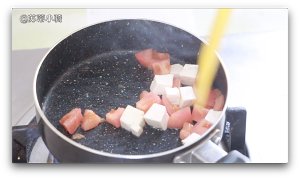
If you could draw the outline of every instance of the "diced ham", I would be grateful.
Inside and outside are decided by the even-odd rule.
[[[79,140],[85,138],[85,136],[79,133],[74,133],[76,134],[73,134],[71,138],[74,140]]]
[[[206,108],[211,109],[214,107],[215,103],[216,100],[218,96],[222,95],[221,91],[218,89],[212,89],[210,93],[207,101]]]
[[[143,90],[139,96],[139,99],[141,99],[149,94],[149,92],[144,90],[144,92]]]
[[[209,110],[206,108],[199,107],[195,105],[194,105],[192,113],[192,120],[198,122],[204,119],[207,114]]]
[[[152,53],[152,58],[156,60],[170,60],[170,55],[168,53],[164,53],[158,52],[155,50],[153,50]]]
[[[192,129],[192,132],[194,132],[201,135],[205,133],[211,126],[211,123],[204,119],[205,120],[201,120],[201,121],[196,123]]]
[[[113,109],[109,112],[106,115],[106,121],[111,124],[116,128],[122,127],[121,126],[120,119],[125,109],[126,108],[121,108],[120,106],[117,110]]]
[[[188,137],[191,133],[192,132],[182,129],[180,131],[180,135],[179,136],[181,140],[183,140]]]
[[[187,130],[188,131],[192,131],[192,129],[194,125],[188,122],[185,122],[183,125],[183,129]]]
[[[150,68],[152,63],[156,61],[152,58],[153,53],[153,49],[146,49],[141,51],[140,51],[136,53],[135,52],[135,56],[138,62],[143,66],[147,68]]]
[[[182,140],[188,137],[192,132],[193,124],[186,122],[183,124],[183,127],[180,131],[180,139]]]
[[[170,61],[168,60],[161,60],[163,61],[159,61],[152,64],[152,69],[154,74],[156,75],[160,75],[169,74],[170,72]]]
[[[174,77],[173,80],[173,87],[179,87],[177,88],[181,87],[181,82],[180,78],[176,77]]]
[[[168,128],[176,128],[180,129],[183,128],[184,123],[187,122],[192,122],[192,118],[191,111],[190,107],[186,107],[184,108],[183,108],[173,113],[170,117],[168,121]]]
[[[176,105],[172,104],[163,94],[162,99],[162,101],[161,99],[163,105],[165,106],[169,115],[173,115],[172,114],[180,109],[178,105]]]
[[[192,132],[202,135],[209,129],[204,127],[200,125],[198,125],[196,124],[193,129]]]
[[[222,111],[224,107],[225,102],[225,98],[224,95],[221,95],[217,97],[215,101],[215,103],[213,109],[217,111]]]
[[[138,62],[143,66],[150,69],[154,70],[154,74],[166,74],[170,73],[170,67],[171,69],[170,62],[170,55],[167,53],[162,53],[155,51],[157,50],[150,49],[146,49],[136,53],[135,56]]]
[[[94,111],[87,109],[86,109],[84,113],[83,120],[81,126],[81,128],[85,131],[92,129],[96,127],[102,122],[104,122],[104,119],[97,115]]]
[[[137,102],[136,103],[136,108],[141,110],[145,112],[147,112],[147,111],[154,103],[161,104],[161,100],[159,96],[151,92],[148,93],[141,96],[143,97]]]
[[[81,113],[81,109],[79,108],[75,108],[68,113],[63,116],[59,121],[59,122],[65,129],[70,134],[74,134],[77,129],[80,125],[80,124],[83,119],[83,117]]]
[[[196,124],[203,126],[201,127],[209,128],[213,125],[211,123],[205,119],[203,120],[202,120]]]

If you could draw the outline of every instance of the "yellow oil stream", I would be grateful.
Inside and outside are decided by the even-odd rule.
[[[199,53],[197,61],[198,65],[198,71],[196,79],[196,93],[197,99],[195,104],[200,107],[205,107],[209,94],[214,79],[219,66],[219,62],[215,54],[225,30],[225,28],[229,20],[230,12],[231,14],[231,9],[219,9],[209,38],[210,38],[207,45],[202,45],[201,49],[201,53]]]

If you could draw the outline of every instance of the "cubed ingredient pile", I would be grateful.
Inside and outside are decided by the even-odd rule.
[[[194,105],[196,98],[194,86],[198,68],[196,64],[186,64],[183,66],[180,64],[170,64],[170,55],[167,53],[161,53],[151,49],[146,49],[135,54],[137,61],[144,67],[153,71],[154,77],[150,87],[150,91],[142,91],[139,101],[137,101],[135,106],[128,105],[124,108],[120,107],[116,109],[113,109],[106,114],[106,119],[98,116],[93,110],[85,109],[83,116],[80,108],[75,108],[61,118],[59,122],[69,134],[74,134],[73,139],[78,139],[78,132],[75,134],[79,126],[85,131],[91,130],[104,122],[110,123],[116,128],[122,128],[130,132],[134,135],[138,137],[143,133],[143,128],[146,124],[160,130],[166,130],[167,128],[180,129],[180,137],[185,144],[188,137],[193,138],[203,135],[219,118],[223,109],[225,101],[224,95],[217,89],[211,90],[206,107],[198,107]],[[79,139],[84,138],[84,136],[80,136]]]

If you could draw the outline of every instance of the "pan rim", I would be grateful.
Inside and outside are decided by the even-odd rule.
[[[42,119],[44,124],[46,124],[51,130],[54,133],[63,140],[73,146],[91,153],[112,158],[131,159],[135,160],[136,159],[145,159],[150,158],[161,157],[170,154],[176,153],[189,148],[198,144],[206,138],[216,127],[220,123],[223,116],[227,107],[228,100],[230,88],[228,76],[228,73],[224,65],[224,62],[217,51],[214,51],[223,69],[226,78],[227,86],[227,91],[225,104],[220,117],[216,123],[215,123],[196,141],[187,145],[182,145],[178,147],[169,150],[156,153],[139,155],[134,155],[122,154],[110,153],[94,149],[81,144],[71,139],[63,134],[55,127],[51,123],[45,115],[38,101],[37,95],[36,84],[39,72],[42,65],[49,53],[61,42],[65,39],[74,34],[82,30],[99,24],[112,22],[119,21],[129,20],[138,21],[148,21],[156,23],[160,23],[166,25],[179,29],[195,37],[207,46],[208,42],[202,38],[197,36],[190,32],[184,29],[178,27],[168,22],[154,20],[143,18],[129,19],[123,18],[125,19],[113,19],[92,24],[88,25],[76,30],[62,38],[56,43],[51,47],[41,60],[36,69],[33,82],[33,94],[35,107]]]

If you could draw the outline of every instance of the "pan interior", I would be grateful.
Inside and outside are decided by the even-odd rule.
[[[46,116],[52,124],[61,132],[67,136],[71,137],[58,122],[62,116],[74,108],[78,107],[82,109],[91,109],[102,117],[112,109],[119,107],[125,107],[129,105],[135,106],[135,104],[139,99],[139,94],[144,90],[149,91],[150,84],[154,76],[153,72],[141,66],[136,60],[134,54],[137,51],[130,51],[114,51],[94,56],[88,59],[84,59],[78,64],[68,69],[55,83],[49,91],[43,104],[43,110]],[[178,147],[182,145],[179,136],[179,130],[175,129],[168,129],[165,131],[158,130],[146,125],[143,133],[140,137],[136,137],[129,132],[121,128],[115,128],[111,125],[107,123],[102,123],[97,127],[89,131],[85,132],[79,128],[77,132],[82,134],[86,137],[76,141],[81,144],[94,149],[110,153],[118,154],[139,155],[155,153],[166,151]],[[171,64],[177,63],[184,64],[181,60],[175,59],[171,57]]]

